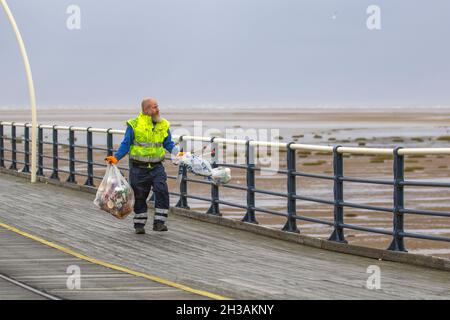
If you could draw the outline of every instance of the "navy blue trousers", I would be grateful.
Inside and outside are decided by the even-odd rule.
[[[169,205],[169,193],[167,183],[167,176],[163,165],[161,163],[152,169],[132,166],[130,169],[129,178],[130,184],[134,192],[135,198],[134,210],[135,214],[133,221],[135,227],[142,227],[147,223],[148,214],[147,199],[151,190],[153,190],[155,197],[155,212],[154,223],[160,222],[165,223],[168,217]]]

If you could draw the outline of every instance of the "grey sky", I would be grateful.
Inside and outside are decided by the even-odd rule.
[[[132,0],[128,1],[108,0],[8,0],[9,4],[21,29],[29,54],[35,80],[39,106],[137,106],[142,96],[153,95],[164,105],[188,106],[201,104],[214,105],[258,105],[301,106],[322,105],[347,106],[450,105],[450,42],[450,2],[446,0],[425,1],[407,0],[307,0]],[[4,14],[0,11],[0,106],[20,106],[29,103],[23,67],[13,33]],[[80,5],[82,12],[82,30],[72,32],[66,28],[66,8],[71,4]],[[381,7],[382,30],[370,32],[366,27],[366,8],[373,3]]]

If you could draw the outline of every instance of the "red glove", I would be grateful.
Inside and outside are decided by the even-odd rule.
[[[119,161],[113,156],[109,156],[105,158],[105,162],[106,161],[111,164],[117,164]]]

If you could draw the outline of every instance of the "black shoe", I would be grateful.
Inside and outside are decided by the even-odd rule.
[[[162,222],[158,222],[153,225],[153,231],[168,231],[168,230],[167,226],[163,223]]]
[[[144,227],[136,227],[135,229],[135,233],[138,234],[145,234],[145,230]]]

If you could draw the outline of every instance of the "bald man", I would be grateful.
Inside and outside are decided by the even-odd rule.
[[[135,197],[135,202],[134,209],[135,215],[133,221],[136,234],[145,234],[145,225],[148,217],[147,213],[148,209],[146,200],[152,188],[155,195],[155,213],[153,227],[153,231],[167,231],[166,220],[167,222],[169,207],[169,195],[167,183],[167,177],[162,162],[164,161],[166,150],[175,155],[178,154],[178,150],[171,138],[170,127],[170,123],[165,119],[161,117],[158,102],[153,98],[147,98],[142,101],[141,106],[142,110],[138,116],[127,121],[127,129],[123,141],[114,156],[110,156],[105,159],[109,162],[117,164],[128,152],[131,164],[129,178],[130,184],[133,189]]]

